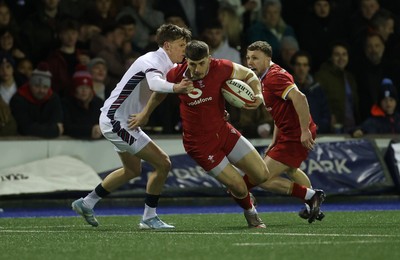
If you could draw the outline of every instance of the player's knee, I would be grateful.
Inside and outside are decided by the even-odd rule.
[[[125,178],[129,180],[134,178],[140,176],[140,170],[136,169],[131,169],[128,168],[124,169],[124,174]]]
[[[168,173],[171,169],[171,162],[168,156],[163,156],[165,157],[159,158],[161,159],[157,161],[157,165],[156,166],[157,172],[165,174],[169,174]]]

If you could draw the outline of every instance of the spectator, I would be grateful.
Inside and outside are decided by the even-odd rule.
[[[104,59],[99,57],[96,57],[91,60],[88,65],[88,69],[90,74],[91,74],[93,82],[93,90],[97,97],[104,101],[107,97],[108,98],[111,92],[114,87],[107,82],[109,82],[108,77],[108,70],[107,65]]]
[[[8,28],[1,28],[0,31],[0,51],[9,53],[12,57],[16,60],[22,59],[26,57],[25,51],[22,50],[18,42],[17,41],[15,34]]]
[[[242,38],[243,24],[241,19],[233,7],[232,7],[228,5],[224,5],[226,6],[221,6],[218,11],[218,19],[220,22],[226,39],[229,45],[234,47],[236,49],[240,49],[242,44]]]
[[[17,64],[16,71],[17,76],[16,76],[20,81],[23,84],[29,80],[31,78],[33,70],[33,65],[31,60],[27,58],[26,58],[19,60]]]
[[[188,28],[188,23],[185,19],[185,17],[181,16],[182,15],[177,12],[174,11],[169,13],[164,14],[165,23],[169,24],[173,24],[178,26],[182,28]]]
[[[219,4],[218,0],[167,0],[169,1],[161,0],[155,0],[154,3],[155,9],[159,10],[165,14],[174,12],[180,15],[188,24],[194,38],[198,37],[204,27],[209,21],[210,17],[213,18],[218,17]]]
[[[47,63],[40,63],[36,69],[34,70],[30,81],[19,88],[17,92],[12,98],[10,102],[10,107],[13,115],[16,120],[19,134],[24,135],[36,136],[46,138],[53,138],[62,135],[64,131],[62,120],[62,106],[58,95],[51,90],[51,75]]]
[[[33,62],[34,65],[46,58],[49,53],[57,48],[58,44],[58,38],[57,29],[62,20],[66,18],[58,10],[59,0],[41,0],[36,11],[23,22],[21,26],[25,30],[21,30],[21,34],[20,38],[23,39],[23,49],[28,51],[27,56],[29,56]]]
[[[353,63],[353,71],[356,77],[358,88],[359,99],[363,101],[359,103],[360,111],[360,118],[362,122],[370,116],[370,109],[372,105],[377,103],[381,84],[383,78],[388,76],[387,64],[384,60],[385,47],[383,39],[379,34],[373,33],[369,33],[366,37],[363,47],[363,55]]]
[[[126,15],[133,17],[136,22],[136,32],[134,35],[133,42],[143,51],[151,41],[150,39],[151,35],[155,32],[158,27],[164,23],[164,14],[159,11],[154,9],[149,1],[145,0],[128,0],[129,4],[120,10],[117,16],[117,20]]]
[[[115,22],[116,16],[120,6],[119,7],[118,1],[112,0],[94,0],[93,2],[94,4],[87,9],[83,16],[90,24],[94,24],[98,26],[102,31],[103,29],[108,27]]]
[[[90,47],[92,38],[96,35],[101,34],[101,29],[99,25],[98,25],[93,21],[84,17],[84,18],[80,20],[79,32],[77,41],[76,48],[86,52],[90,52]]]
[[[293,28],[285,23],[285,22],[281,16],[282,7],[279,1],[275,0],[267,0],[264,4],[262,11],[263,17],[262,21],[257,22],[252,25],[248,30],[246,36],[246,43],[248,44],[252,43],[256,41],[267,41],[271,46],[273,51],[273,55],[272,59],[275,60],[278,58],[280,51],[281,40],[283,36],[291,36],[295,37],[295,34]]]
[[[346,69],[349,62],[349,53],[347,44],[341,42],[337,42],[332,45],[330,59],[324,63],[316,74],[316,80],[321,83],[321,85],[327,95],[329,107],[332,114],[332,126],[335,128],[335,132],[339,133],[347,132],[359,123],[359,114],[357,84],[355,79],[352,73]]]
[[[390,79],[387,78],[383,79],[377,103],[371,108],[371,112],[372,116],[365,120],[360,126],[356,128],[352,134],[353,137],[361,137],[366,134],[400,134],[400,113],[396,111],[396,107],[398,102],[399,102],[395,87]]]
[[[8,105],[12,97],[17,91],[18,87],[20,86],[20,82],[17,83],[17,82],[14,76],[14,72],[15,62],[13,58],[8,54],[0,53],[0,95],[3,101]]]
[[[53,90],[60,96],[64,96],[69,95],[72,87],[72,76],[74,72],[77,65],[81,64],[79,54],[80,56],[80,51],[76,49],[76,45],[78,37],[78,25],[75,21],[71,20],[64,20],[60,25],[58,29],[61,46],[57,49],[51,52],[47,59],[52,76],[52,86]]]
[[[16,33],[20,32],[19,31],[19,27],[17,22],[14,18],[14,16],[11,11],[8,5],[3,1],[1,1],[0,4],[0,29],[7,28],[8,28]]]
[[[313,0],[312,8],[310,13],[301,18],[296,34],[298,38],[301,48],[307,51],[311,56],[313,60],[313,66],[317,71],[321,64],[329,58],[330,53],[327,47],[335,41],[347,39],[347,31],[345,25],[346,20],[337,13],[334,12],[333,1],[329,0]]]
[[[98,35],[92,39],[91,47],[92,53],[94,56],[103,58],[106,62],[108,69],[108,73],[110,84],[114,86],[118,83],[120,79],[125,72],[125,58],[123,54],[122,48],[125,40],[125,36],[124,29],[118,24],[114,23],[108,27],[103,31],[103,35]],[[94,51],[98,50],[97,53]]]
[[[326,95],[318,81],[316,82],[310,72],[311,70],[311,56],[307,52],[303,51],[298,51],[292,56],[291,62],[293,69],[293,75],[295,83],[299,89],[306,96],[309,105],[310,113],[314,121],[317,126],[317,134],[324,134],[331,133],[331,114],[328,103]]]
[[[102,100],[94,94],[93,87],[92,77],[88,71],[84,70],[77,70],[73,76],[73,90],[72,95],[65,97],[62,101],[63,105],[65,134],[75,138],[92,139],[98,139],[102,137],[102,134],[99,125],[100,108],[104,105]]]
[[[380,8],[380,5],[378,0],[360,0],[358,8],[355,13],[354,13],[350,19],[349,23],[350,27],[350,36],[354,37],[359,37],[360,33],[363,34],[368,30],[369,21],[373,16]]]
[[[242,64],[241,59],[239,51],[238,51],[230,46],[229,45],[228,41],[225,36],[221,23],[217,20],[212,22],[205,26],[203,33],[202,31],[202,36],[203,40],[207,43],[210,49],[210,55],[215,58],[220,59],[227,59],[239,64]]]
[[[277,63],[283,68],[285,69],[290,73],[294,72],[293,71],[293,67],[291,63],[291,59],[294,54],[299,50],[299,45],[296,39],[292,36],[286,36],[282,37],[279,56]]]

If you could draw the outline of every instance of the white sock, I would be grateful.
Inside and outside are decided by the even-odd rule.
[[[255,207],[254,206],[253,204],[252,207],[253,208],[246,210],[245,211],[252,215],[254,215],[258,213]]]
[[[304,199],[306,200],[310,200],[313,196],[315,193],[315,191],[311,189],[307,188],[307,191]]]
[[[156,208],[149,207],[149,206],[145,204],[145,207],[143,216],[143,220],[146,220],[154,217],[157,216],[156,212]]]
[[[94,190],[86,196],[83,200],[83,206],[87,207],[88,208],[93,209],[96,203],[101,199]]]

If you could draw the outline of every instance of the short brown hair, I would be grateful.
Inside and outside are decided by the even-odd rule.
[[[249,51],[254,51],[258,50],[263,52],[267,57],[272,57],[272,48],[270,44],[268,42],[264,41],[256,41],[248,46],[247,49]]]
[[[188,29],[184,28],[171,24],[163,24],[157,29],[156,36],[156,40],[159,47],[163,46],[165,42],[170,41],[174,41],[183,38],[187,41],[186,42],[190,41],[191,37],[191,33]]]
[[[202,41],[194,40],[190,42],[189,42],[187,46],[186,47],[185,54],[186,58],[196,61],[197,61],[209,56],[209,49],[208,45],[204,42]]]

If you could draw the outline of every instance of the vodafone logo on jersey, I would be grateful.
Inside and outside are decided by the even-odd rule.
[[[211,101],[212,99],[212,97],[200,98],[203,92],[198,88],[194,88],[193,91],[188,94],[189,97],[197,100],[195,100],[186,104],[189,106],[195,106],[205,102]]]
[[[194,99],[195,99],[199,98],[202,94],[202,93],[201,89],[197,88],[195,88],[192,90],[193,91],[189,93],[188,96]]]

